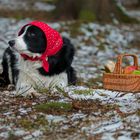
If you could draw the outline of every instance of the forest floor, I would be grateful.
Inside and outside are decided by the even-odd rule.
[[[116,56],[121,53],[133,53],[139,56],[140,52],[137,38],[138,34],[139,25],[121,25],[116,26],[112,25],[102,25],[94,23],[84,23],[80,25],[75,22],[62,22],[58,23],[50,23],[51,26],[59,31],[62,35],[70,38],[76,49],[76,53],[73,64],[77,72],[77,75],[79,80],[77,86],[72,86],[62,90],[60,88],[57,93],[50,93],[44,89],[40,97],[34,98],[16,97],[6,90],[0,92],[0,139],[76,139],[124,139],[122,138],[131,139],[140,139],[140,94],[113,92],[102,89],[102,76],[103,72],[102,69],[105,63],[109,60],[115,60]],[[19,28],[30,20],[28,19],[17,21],[13,19],[1,18],[0,21],[0,37],[1,55],[7,46],[7,41],[15,36]],[[79,29],[76,27],[79,26]]]
[[[71,86],[64,89],[60,89],[55,93],[51,93],[46,89],[42,89],[42,94],[38,97],[29,98],[21,97],[17,97],[11,94],[11,91],[1,89],[0,94],[0,139],[5,140],[18,140],[20,139],[27,140],[36,139],[34,140],[44,139],[55,140],[53,139],[80,140],[126,140],[140,140],[140,93],[129,93],[105,90],[102,87],[102,77],[104,65],[109,60],[116,61],[117,54],[124,53],[133,53],[138,55],[140,63],[140,51],[139,47],[140,41],[140,24],[126,25],[119,24],[117,25],[93,23],[84,23],[73,21],[68,21],[66,22],[50,22],[49,25],[60,32],[64,36],[70,38],[75,47],[76,52],[73,64],[77,72],[78,82],[76,86]],[[0,18],[0,60],[9,40],[15,37],[18,31],[24,24],[28,23],[31,19],[25,18],[27,19],[17,20],[13,18]],[[132,64],[129,59],[125,59],[128,65]],[[7,2],[5,1],[0,1],[1,2]]]

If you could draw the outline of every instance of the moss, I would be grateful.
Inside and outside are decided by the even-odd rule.
[[[102,83],[102,77],[98,77],[96,78],[92,78],[88,79],[88,81],[84,84],[90,88],[93,88],[94,87],[95,89],[96,85],[99,89],[100,88],[99,85],[99,83]]]
[[[56,102],[49,102],[47,103],[46,103],[38,105],[35,106],[35,109],[42,112],[50,112],[55,111],[53,112],[58,111],[70,111],[72,109],[72,105],[70,103]]]
[[[83,78],[77,78],[77,80],[76,85],[81,86],[85,86],[87,84],[85,83]]]
[[[40,93],[50,93],[50,90],[47,88],[40,88],[36,87],[36,90]]]
[[[80,11],[79,18],[81,20],[91,22],[92,20],[92,22],[96,20],[96,16],[93,11],[89,10],[85,9],[87,10],[84,9]]]
[[[59,87],[56,87],[57,91],[65,97],[68,97],[69,99],[69,96],[67,92],[65,92],[65,90]]]
[[[93,94],[93,89],[88,89],[84,90],[76,90],[75,89],[74,94],[83,95],[81,94],[85,95],[89,95]]]
[[[18,122],[20,126],[26,129],[30,129],[34,126],[32,126],[33,124],[31,120],[21,119],[22,120],[18,120],[20,121]]]
[[[100,112],[102,115],[107,113],[108,112],[113,111],[113,113],[119,106],[116,104],[108,104],[110,105],[106,104],[102,104],[102,102],[98,99],[94,100],[90,99],[92,100],[88,99],[90,100],[82,100],[76,101],[76,99],[73,103],[73,107],[76,109],[80,109],[82,111],[91,112],[91,110],[94,110],[94,112]],[[114,112],[112,115],[111,113],[111,116],[114,116]]]
[[[105,51],[105,47],[104,43],[99,43],[101,44],[97,46],[98,49],[102,51]]]
[[[107,110],[108,111],[117,109],[119,106],[120,105],[114,104],[105,104],[107,105],[103,105],[105,110]]]
[[[102,83],[102,77],[100,76],[96,78],[90,78],[86,81],[85,82],[83,78],[78,78],[76,85],[81,86],[87,86],[89,88],[93,88],[91,89],[96,88],[100,88],[102,87],[98,85]],[[90,68],[91,66],[94,67],[93,65],[89,65]]]
[[[11,132],[8,134],[8,136],[7,140],[20,140],[20,137],[19,137],[15,135]]]
[[[41,126],[47,126],[48,125],[48,121],[46,120],[44,116],[38,115],[36,119],[35,120],[29,119],[31,118],[26,118],[18,120],[18,124],[22,127],[28,130],[39,128]]]
[[[137,115],[140,116],[140,110],[139,108],[136,112]]]
[[[77,21],[75,22],[70,25],[69,26],[69,30],[72,38],[73,37],[78,37],[76,36],[83,33],[80,31],[81,21]]]

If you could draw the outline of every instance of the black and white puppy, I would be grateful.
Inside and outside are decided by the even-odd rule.
[[[7,85],[11,84],[15,85],[17,94],[22,94],[26,95],[31,93],[36,92],[36,89],[43,88],[48,88],[53,89],[57,86],[64,87],[68,85],[69,84],[75,84],[76,82],[76,78],[75,71],[71,65],[73,60],[74,54],[74,48],[69,39],[65,38],[63,38],[63,45],[59,52],[58,52],[54,55],[48,57],[49,68],[49,72],[46,72],[42,66],[40,61],[30,61],[20,56],[21,53],[25,53],[32,57],[36,56],[40,56],[46,50],[46,46],[47,42],[44,32],[39,28],[33,25],[26,25],[28,26],[24,26],[20,32],[19,36],[13,40],[9,41],[9,47],[5,50],[2,63],[3,71],[1,75],[4,79],[2,84]]]

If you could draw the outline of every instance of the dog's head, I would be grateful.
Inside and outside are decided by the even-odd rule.
[[[43,54],[43,59],[45,56],[49,56],[54,55],[61,49],[63,44],[63,40],[59,33],[55,30],[46,24],[46,23],[38,21],[34,21],[22,27],[19,33],[18,32],[18,37],[14,40],[9,41],[9,45],[22,54],[26,54],[30,56],[34,56],[36,54]]]
[[[63,44],[63,40],[59,33],[46,24],[46,23],[38,21],[34,21],[22,27],[19,33],[18,32],[18,37],[14,40],[9,41],[9,45],[12,47],[21,54],[22,57],[26,58],[26,60],[37,61],[42,61],[42,66],[46,71],[47,73],[49,70],[49,66],[48,57],[54,55],[61,49]]]
[[[40,54],[44,53],[46,49],[47,40],[45,35],[43,31],[39,28],[33,25],[26,25],[28,26],[24,26],[19,33],[17,38],[14,39],[16,40],[13,40],[9,41],[10,48],[11,47],[12,47],[20,53],[24,53],[29,55],[31,56],[35,53]]]

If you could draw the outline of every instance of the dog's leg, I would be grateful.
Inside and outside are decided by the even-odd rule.
[[[21,86],[20,84],[20,88],[17,89],[16,87],[16,90],[15,95],[17,96],[30,97],[34,97],[42,95],[36,91],[35,88],[30,85],[26,85],[26,83],[24,84],[23,82]]]
[[[0,85],[7,86],[10,84],[15,85],[16,85],[17,80],[19,72],[18,67],[17,65],[18,61],[16,54],[17,53],[10,49],[12,48],[8,47],[5,51],[3,56],[2,65],[3,71],[1,75],[0,76],[1,78],[0,83],[1,81]]]
[[[24,72],[22,71],[20,71],[18,80],[16,86],[16,96],[21,96],[28,97],[28,96],[32,97],[40,95],[37,91],[36,89],[37,85],[36,86],[36,81],[33,80],[32,77],[31,77]]]
[[[72,68],[74,67],[70,67],[65,71],[67,72],[68,82],[69,85],[75,85],[77,80],[76,75],[76,73],[74,69]]]
[[[10,50],[11,49],[7,48],[4,53],[2,63],[3,73],[2,71],[1,77],[2,81],[1,79],[1,85],[3,86],[7,86],[11,83],[12,79],[10,82],[10,78],[9,75],[11,72],[9,68],[10,64],[10,54],[11,56],[10,52],[9,54]]]

